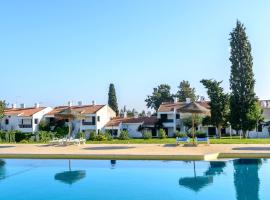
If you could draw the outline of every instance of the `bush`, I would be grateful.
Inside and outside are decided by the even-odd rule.
[[[107,139],[106,135],[104,133],[100,133],[96,136],[96,140],[99,141],[106,141]]]
[[[54,133],[46,131],[40,131],[36,133],[38,134],[37,135],[38,137],[40,142],[44,142],[44,143],[48,142],[53,139],[54,135]]]
[[[43,120],[44,121],[40,121],[39,126],[39,131],[50,131],[50,125]]]
[[[68,126],[65,126],[61,127],[57,127],[55,130],[57,139],[58,138],[62,138],[68,135],[69,129],[69,127]]]
[[[7,142],[11,143],[16,142],[15,140],[15,136],[17,132],[19,135],[19,132],[17,131],[7,131],[9,132],[5,132],[5,142]]]
[[[25,133],[18,131],[12,131],[10,132],[11,136],[13,134],[15,134],[15,142],[21,142],[23,140],[28,140],[34,135],[31,133]],[[12,133],[13,132],[15,133]]]
[[[24,144],[28,144],[29,142],[30,141],[23,139],[25,140],[21,140],[20,143]]]
[[[195,136],[198,138],[206,138],[207,137],[206,133],[202,132],[199,132],[199,131],[195,133]]]
[[[80,133],[76,134],[76,138],[79,139],[83,138],[84,140],[86,138],[86,134],[83,132],[78,132]]]
[[[114,138],[112,136],[111,133],[107,132],[106,132],[104,133],[107,140],[110,141]]]
[[[91,131],[93,132],[90,132],[89,140],[95,141],[97,136],[95,131]]]
[[[152,137],[152,133],[148,131],[145,132],[144,131],[142,135],[144,139],[151,139]]]
[[[177,137],[180,138],[184,138],[188,137],[186,133],[181,132],[177,132],[173,135],[177,138]]]
[[[167,135],[165,130],[164,129],[160,129],[159,132],[158,136],[159,136],[160,139],[164,139],[167,138]]]
[[[129,140],[130,138],[129,139],[129,135],[128,131],[124,130],[123,129],[120,133],[119,139],[122,140]]]

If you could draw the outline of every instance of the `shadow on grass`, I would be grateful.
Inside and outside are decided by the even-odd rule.
[[[7,145],[9,146],[4,145],[6,146],[0,146],[0,149],[5,148],[14,148],[16,146]]]
[[[233,150],[246,150],[261,151],[270,151],[270,147],[236,147],[238,148],[233,148]]]
[[[104,146],[102,147],[92,147],[82,148],[85,150],[116,150],[127,149],[131,149],[136,147],[121,146]]]

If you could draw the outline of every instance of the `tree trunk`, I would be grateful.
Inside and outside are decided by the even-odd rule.
[[[219,126],[221,125],[217,126],[218,132],[218,137],[220,140],[221,136],[221,126]]]

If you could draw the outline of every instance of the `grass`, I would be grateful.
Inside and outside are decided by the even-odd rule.
[[[176,142],[175,138],[158,139],[154,138],[152,139],[138,139],[122,140],[116,139],[109,141],[87,141],[87,144],[175,144]],[[262,139],[241,139],[238,137],[233,137],[232,139],[228,137],[224,137],[220,139],[210,139],[210,143],[213,144],[270,144],[270,138]]]

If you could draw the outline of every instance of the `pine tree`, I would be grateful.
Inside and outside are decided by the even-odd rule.
[[[187,81],[183,80],[180,84],[178,88],[179,88],[179,90],[176,95],[176,96],[180,102],[182,102],[186,101],[187,98],[189,98],[193,101],[197,100],[196,99],[195,88],[191,88],[190,83]]]
[[[0,121],[4,116],[4,111],[7,105],[5,101],[1,101],[0,99]]]
[[[230,58],[231,66],[231,71],[230,82],[231,94],[230,107],[231,113],[230,118],[230,122],[232,126],[235,130],[243,130],[245,135],[248,130],[255,128],[256,122],[249,116],[254,116],[255,109],[255,105],[257,101],[254,90],[255,83],[253,69],[253,59],[251,53],[251,45],[246,34],[244,25],[240,22],[238,20],[236,26],[230,34],[230,38],[231,54]]]
[[[116,93],[114,84],[110,84],[109,88],[108,99],[108,105],[115,111],[117,116],[118,116],[119,112],[118,106]]]

